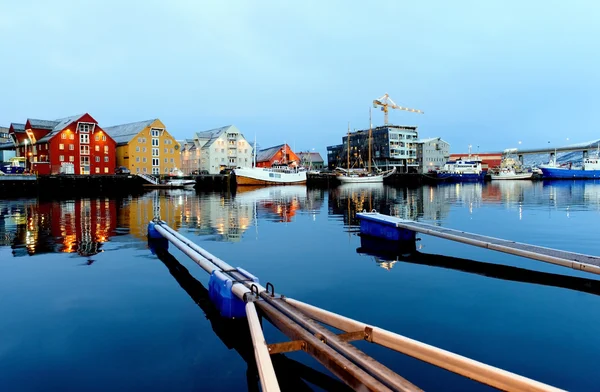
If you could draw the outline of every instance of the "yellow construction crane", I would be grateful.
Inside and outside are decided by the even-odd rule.
[[[379,105],[384,113],[384,124],[388,124],[388,108],[403,110],[423,114],[424,112],[420,110],[416,109],[412,109],[404,107],[398,105],[391,99],[387,93],[378,99],[373,100],[373,107],[375,108]]]

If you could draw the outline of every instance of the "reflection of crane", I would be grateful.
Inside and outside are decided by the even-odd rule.
[[[416,109],[412,109],[404,107],[398,105],[391,99],[387,93],[378,99],[373,100],[373,107],[375,108],[379,105],[384,113],[384,124],[388,124],[388,108],[403,110],[423,114],[424,112],[420,110]]]

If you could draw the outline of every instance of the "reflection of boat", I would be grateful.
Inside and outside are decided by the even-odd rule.
[[[301,168],[296,168],[286,165],[274,166],[270,168],[255,167],[249,168],[237,168],[233,170],[236,178],[237,185],[280,185],[305,184],[307,178],[305,169]]]
[[[419,252],[414,245],[414,240],[412,244],[406,243],[401,247],[399,242],[387,241],[371,237],[361,236],[361,248],[355,249],[357,253],[375,257],[377,264],[388,270],[398,262],[403,262],[445,268],[484,276],[497,279],[564,288],[593,294],[600,295],[600,281],[592,279],[543,272],[517,267],[446,256],[437,254],[428,254]]]
[[[0,171],[6,174],[21,174],[25,171],[26,157],[13,157],[9,159],[8,163],[5,163],[0,166]]]
[[[174,180],[169,180],[165,182],[165,186],[166,185],[173,187],[191,187],[195,186],[196,182],[195,180],[177,179],[172,179]]]
[[[307,202],[307,190],[306,186],[291,185],[291,186],[262,187],[248,191],[237,191],[235,195],[235,202],[241,205],[256,204],[260,207],[266,210],[269,215],[276,221],[281,222],[290,222],[298,210],[302,209],[302,204]]]

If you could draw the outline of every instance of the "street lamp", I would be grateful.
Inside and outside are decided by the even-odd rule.
[[[27,148],[28,141],[26,138],[24,141],[24,148],[25,166],[25,170],[29,169],[28,168],[27,165],[28,167]]]

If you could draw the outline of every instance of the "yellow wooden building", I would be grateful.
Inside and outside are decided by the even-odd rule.
[[[144,121],[113,126],[104,128],[105,132],[109,134],[117,143],[116,154],[116,167],[122,166],[127,168],[134,174],[142,173],[151,174],[167,174],[177,168],[180,160],[179,146],[174,137],[168,133],[164,124],[158,118]]]

